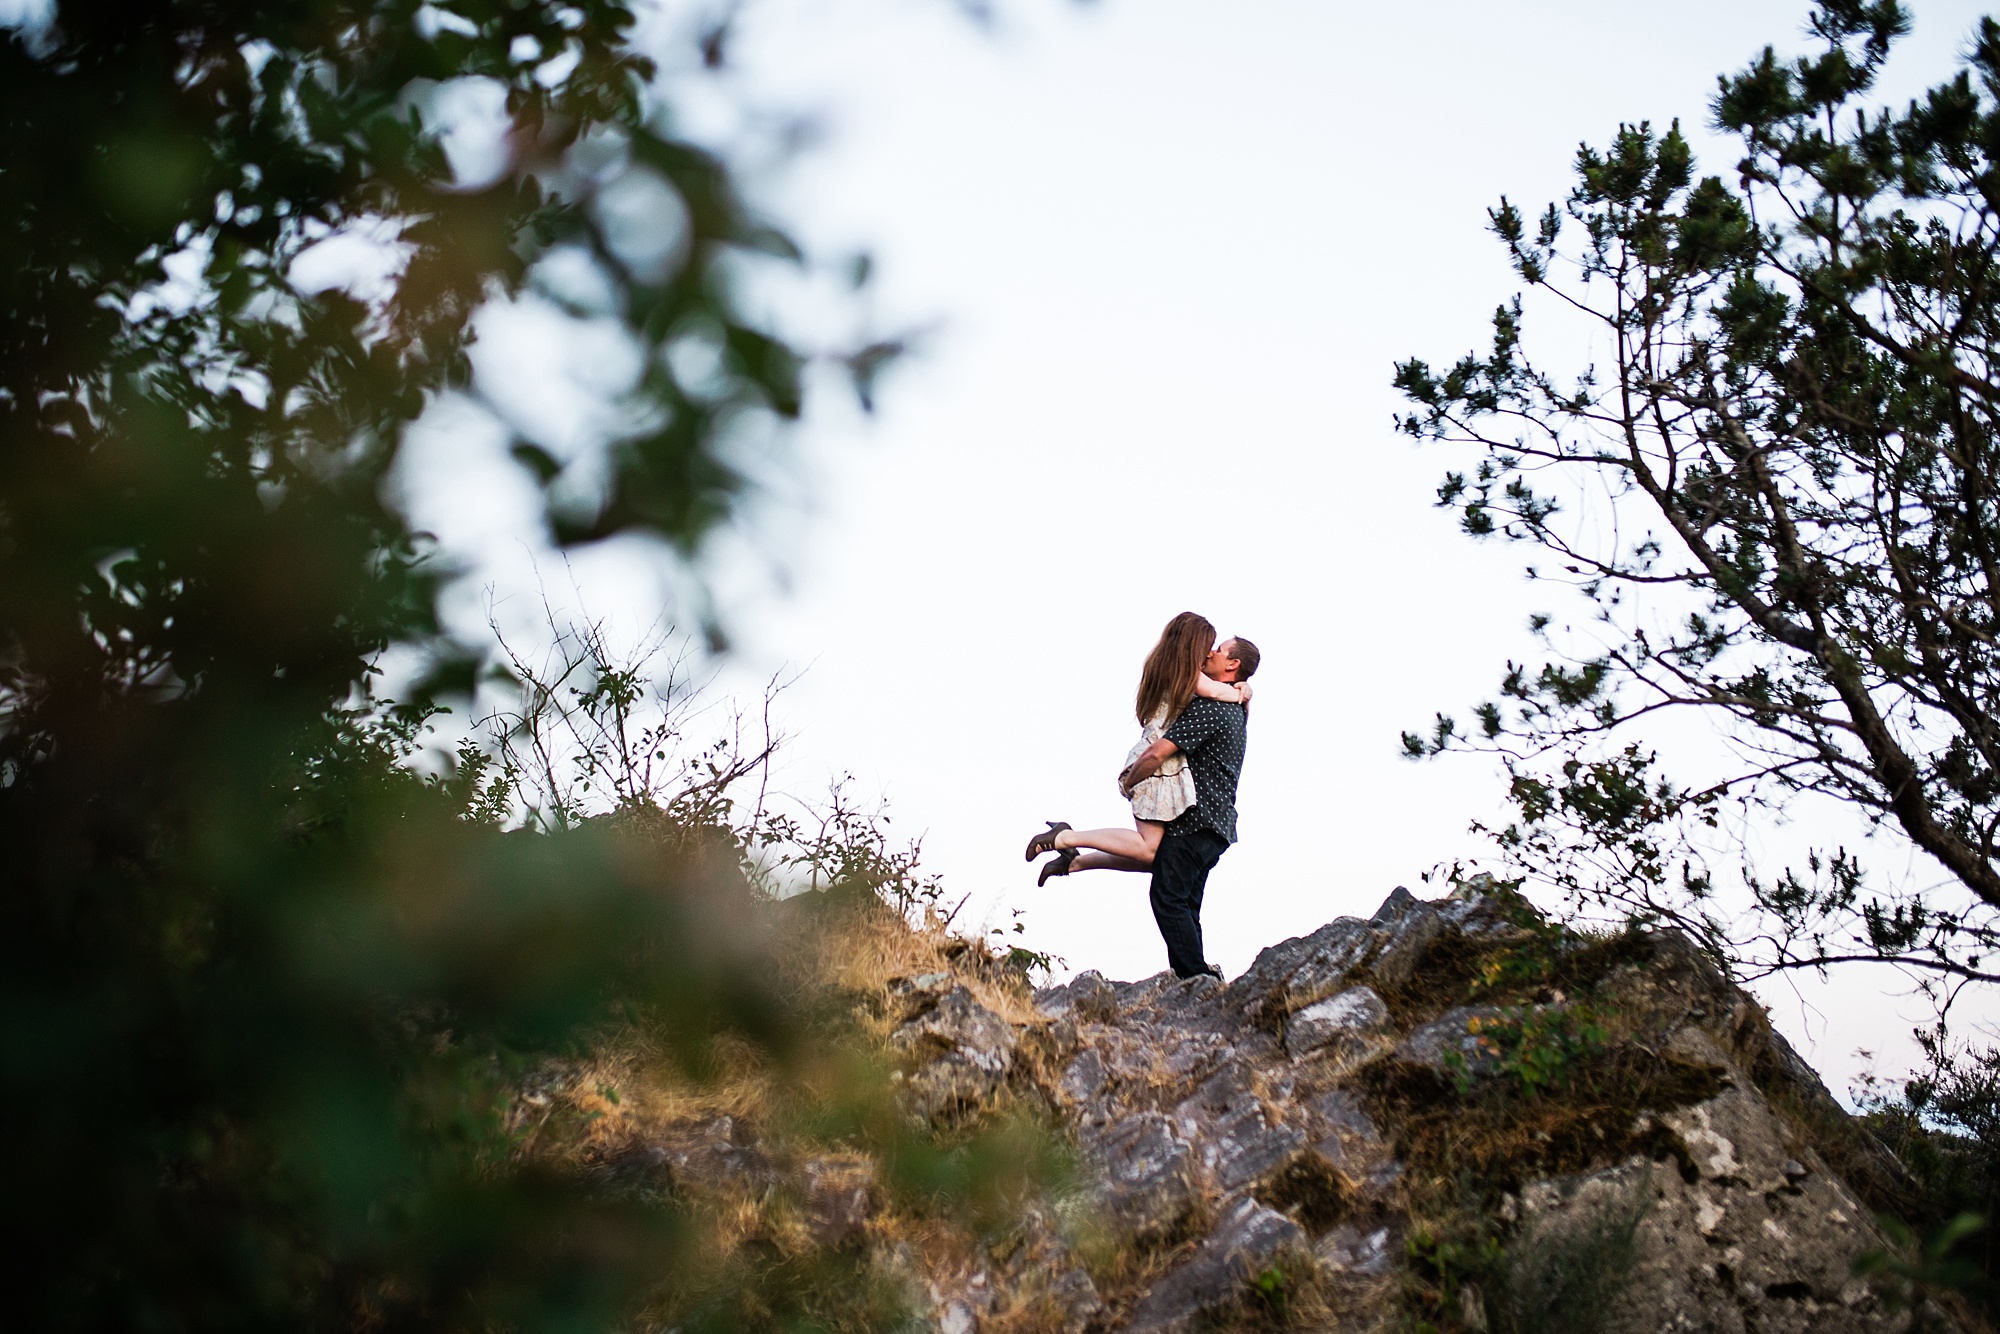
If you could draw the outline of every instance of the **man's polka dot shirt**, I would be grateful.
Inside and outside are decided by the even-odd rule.
[[[1163,734],[1186,756],[1195,781],[1197,803],[1167,825],[1167,834],[1183,835],[1206,829],[1222,834],[1231,844],[1237,840],[1235,798],[1247,740],[1247,711],[1243,705],[1196,697]]]

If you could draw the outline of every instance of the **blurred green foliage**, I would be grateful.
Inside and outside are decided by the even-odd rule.
[[[505,832],[488,759],[424,777],[408,761],[442,695],[470,686],[476,655],[441,633],[432,608],[441,569],[382,494],[405,430],[437,392],[466,381],[471,316],[560,250],[603,279],[606,309],[647,352],[601,505],[548,507],[559,542],[638,532],[690,553],[745,489],[724,448],[745,415],[799,413],[801,353],[737,308],[741,260],[796,252],[743,204],[728,163],[675,133],[663,83],[628,42],[635,15],[609,0],[298,0],[60,0],[47,24],[0,33],[0,198],[6,199],[0,286],[0,1063],[10,1324],[33,1329],[597,1328],[618,1322],[690,1245],[683,1214],[522,1160],[504,1114],[517,1075],[610,1022],[639,1023],[698,1076],[719,1034],[785,1058],[798,1016],[770,987],[741,846],[697,830],[670,848],[602,821],[545,833]],[[504,167],[491,182],[455,181],[427,108],[439,87],[470,78],[505,91]],[[403,258],[386,297],[298,291],[288,274],[306,247],[356,228],[386,229]],[[390,644],[414,646],[434,669],[402,707],[369,702],[369,664]],[[722,350],[698,386],[680,383],[667,349],[694,334]],[[638,180],[672,202],[635,223],[598,202]],[[524,442],[518,457],[547,487],[554,462]]]
[[[1944,1292],[1956,1292],[1990,1321],[2000,1315],[2000,1243],[1990,1223],[2000,1215],[2000,1050],[1953,1041],[1945,1024],[1918,1033],[1926,1064],[1913,1077],[1894,1086],[1867,1079],[1858,1093],[1865,1123],[1911,1171],[1923,1207],[1907,1220],[1886,1219],[1885,1225],[1898,1250],[1867,1257],[1863,1267],[1891,1299],[1917,1309],[1917,1325],[1924,1324],[1923,1299]]]

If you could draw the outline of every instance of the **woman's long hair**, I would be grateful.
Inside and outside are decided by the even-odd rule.
[[[1201,615],[1185,611],[1170,619],[1144,664],[1136,702],[1137,717],[1142,727],[1164,708],[1168,719],[1176,717],[1193,699],[1200,670],[1217,637],[1214,626]]]

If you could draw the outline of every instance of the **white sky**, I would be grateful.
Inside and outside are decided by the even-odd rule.
[[[741,688],[786,665],[810,668],[785,699],[789,784],[808,793],[841,770],[883,797],[972,923],[1024,910],[1028,943],[1118,978],[1165,966],[1141,877],[1098,872],[1036,887],[1019,849],[1041,820],[1126,824],[1111,780],[1136,732],[1130,705],[1140,661],[1170,614],[1192,608],[1265,650],[1241,796],[1241,840],[1212,875],[1204,918],[1211,958],[1233,976],[1265,945],[1374,905],[1436,863],[1477,851],[1467,822],[1497,812],[1497,765],[1478,757],[1413,765],[1399,758],[1398,732],[1490,694],[1507,656],[1527,654],[1526,614],[1563,603],[1519,578],[1525,550],[1473,545],[1430,501],[1440,474],[1466,458],[1392,433],[1391,360],[1415,354],[1443,362],[1484,341],[1490,311],[1516,288],[1483,213],[1503,192],[1532,210],[1567,193],[1576,143],[1604,143],[1621,120],[1682,118],[1710,171],[1735,161],[1703,128],[1717,73],[1738,68],[1767,42],[1797,47],[1806,6],[1793,0],[1339,5],[1323,0],[1008,1],[998,29],[984,34],[940,0],[758,0],[731,51],[745,95],[820,116],[828,136],[771,188],[772,207],[820,255],[866,246],[879,261],[874,313],[884,327],[937,321],[923,356],[893,372],[872,422],[825,394],[798,438],[802,503],[775,504],[715,574],[738,650],[724,681]],[[518,562],[525,483],[471,486],[471,460],[499,458],[494,431],[456,408],[412,455],[413,493],[457,497],[413,507],[461,549],[487,552],[482,579]],[[1922,1004],[1882,993],[1896,978],[1859,972],[1834,986],[1766,987],[1780,1025],[1843,1092],[1863,1045],[1902,1067]],[[1885,92],[1899,99],[1945,74],[1978,16],[1972,4],[1923,3]],[[481,357],[489,378],[545,369],[574,386],[616,375],[615,355],[573,342],[528,355],[495,330]],[[629,547],[574,562],[593,606],[646,609],[662,596]]]

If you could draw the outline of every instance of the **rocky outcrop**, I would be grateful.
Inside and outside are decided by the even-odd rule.
[[[1589,942],[1553,930],[1490,885],[1476,883],[1434,903],[1397,890],[1368,921],[1347,918],[1269,948],[1232,984],[1160,976],[1123,984],[1087,972],[1034,998],[1056,1044],[1039,1084],[1093,1172],[1093,1206],[1126,1244],[1154,1247],[1155,1270],[1133,1291],[1105,1293],[1096,1326],[1137,1331],[1181,1330],[1230,1320],[1273,1283],[1316,1284],[1322,1324],[1358,1330],[1402,1318],[1412,1283],[1399,1282],[1431,1235],[1454,1226],[1492,1239],[1484,1269],[1462,1276],[1459,1301],[1428,1316],[1441,1328],[1544,1327],[1549,1310],[1591,1305],[1603,1330],[1898,1330],[1908,1324],[1855,1275],[1855,1259],[1888,1246],[1855,1188],[1828,1166],[1801,1125],[1773,1110],[1751,1069],[1774,1067],[1795,1087],[1807,1079],[1821,1109],[1838,1107],[1790,1049],[1744,1048],[1745,1015],[1762,1012],[1678,936]],[[1418,1121],[1454,1118],[1467,1141],[1491,1135],[1485,1178],[1440,1187],[1432,1180],[1452,1151]],[[1629,1078],[1630,1104],[1594,1110],[1572,1085],[1617,1070]]]
[[[1901,1166],[1853,1124],[1748,997],[1675,934],[1585,938],[1555,928],[1487,881],[1429,903],[1397,889],[1370,919],[1344,918],[1265,949],[1239,979],[1110,981],[1091,971],[1027,997],[945,970],[897,978],[865,1003],[885,1026],[903,1115],[948,1143],[1007,1111],[1026,1110],[1069,1142],[1076,1171],[1070,1187],[1023,1203],[1011,1226],[954,1242],[949,1263],[923,1259],[876,1222],[886,1193],[863,1156],[767,1152],[726,1116],[644,1147],[633,1162],[674,1188],[786,1191],[818,1244],[870,1257],[943,1334],[1012,1330],[1174,1332],[1256,1325],[1358,1331],[1424,1325],[1442,1331],[1902,1331],[1911,1323],[1857,1276],[1856,1259],[1890,1245],[1871,1220],[1894,1202]]]

